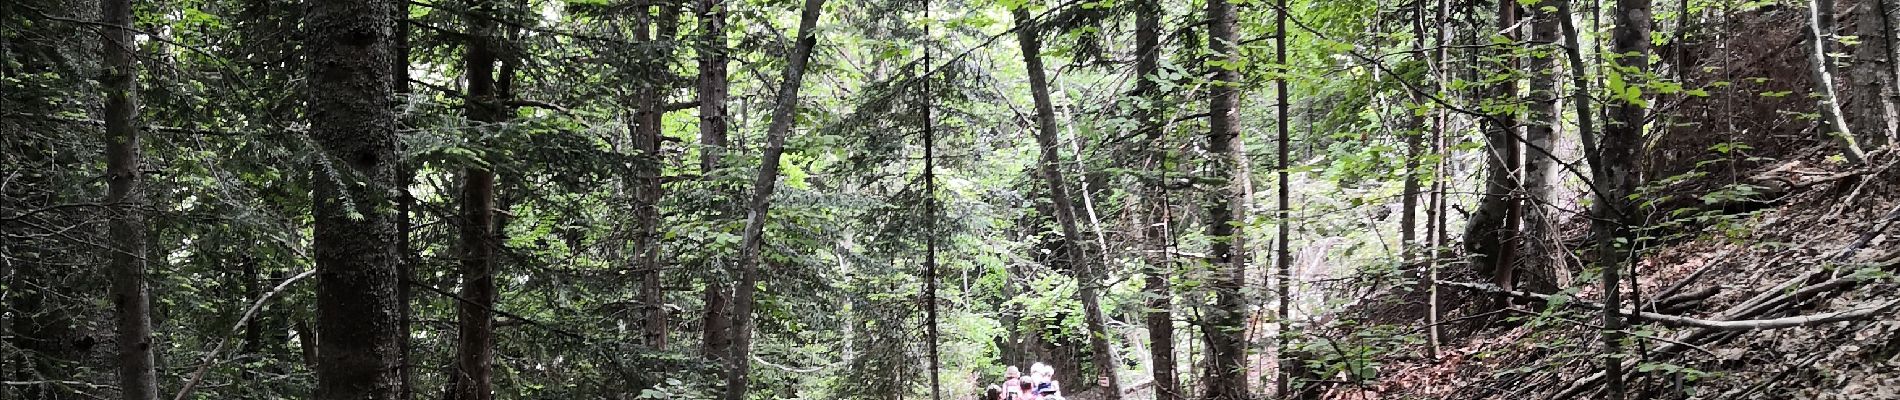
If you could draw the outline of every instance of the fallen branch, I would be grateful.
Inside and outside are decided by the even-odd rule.
[[[798,368],[776,364],[768,361],[756,354],[752,354],[753,361],[761,364],[767,366],[787,372],[798,374],[808,374],[820,371],[831,366],[838,364],[815,366],[807,368]]]
[[[1768,319],[1744,320],[1712,320],[1625,309],[1617,310],[1623,316],[1659,323],[1670,326],[1703,328],[1718,331],[1734,331],[1780,329],[1871,318],[1900,305],[1900,298],[1871,306],[1836,312]],[[1560,298],[1556,296],[1505,289],[1489,284],[1443,281],[1434,281],[1442,285],[1547,302],[1560,302],[1592,309],[1603,309],[1602,304],[1570,298]]]
[[[1714,321],[1651,313],[1645,313],[1639,318],[1648,319],[1668,325],[1690,326],[1711,329],[1718,331],[1738,331],[1775,329],[1808,326],[1837,322],[1861,320],[1878,316],[1900,305],[1900,299],[1894,299],[1877,305],[1836,312],[1768,319],[1725,321]]]
[[[11,386],[26,386],[49,385],[74,386],[81,386],[93,389],[118,390],[116,386],[78,381],[56,380],[35,380],[33,381],[0,381],[0,385]]]
[[[1755,298],[1732,307],[1722,313],[1725,319],[1749,318],[1776,309],[1768,305],[1777,304],[1802,292],[1819,293],[1841,279],[1832,280],[1788,293],[1786,290],[1796,283],[1810,280],[1822,272],[1816,271],[1785,282],[1776,289],[1763,292]],[[1724,331],[1710,328],[1692,330],[1675,340],[1682,343],[1655,349],[1654,354],[1674,354],[1692,346],[1686,345],[1724,333]],[[1577,380],[1551,398],[1580,398],[1584,392],[1596,387],[1605,376],[1601,370],[1591,375]],[[1900,255],[1896,255],[1872,264],[1890,269],[1900,265]],[[1625,371],[1630,371],[1635,359],[1625,364]],[[1892,308],[1894,302],[1889,302],[1885,307]],[[1877,311],[1872,314],[1881,314]]]
[[[256,299],[242,317],[236,322],[231,330],[232,334],[224,338],[208,353],[201,359],[201,364],[193,373],[174,398],[174,400],[181,400],[186,399],[201,381],[210,368],[215,362],[218,355],[227,345],[232,337],[237,337],[240,332],[265,304],[269,300],[295,283],[314,274],[317,270],[313,269],[289,278],[280,283],[268,292]]]
[[[1692,283],[1709,271],[1719,266],[1732,255],[1738,252],[1740,246],[1735,246],[1705,261],[1702,266],[1692,273],[1652,296],[1652,298],[1657,298],[1666,299],[1672,297],[1679,291],[1688,285]]]
[[[1700,290],[1666,297],[1651,303],[1650,309],[1655,312],[1662,313],[1679,313],[1701,304],[1709,298],[1720,292],[1720,286],[1710,286]]]
[[[1832,260],[1837,263],[1846,261],[1852,259],[1859,251],[1867,246],[1874,238],[1879,236],[1891,225],[1897,221],[1900,221],[1900,206],[1895,206],[1883,219],[1876,223],[1868,230],[1857,237],[1855,241],[1850,244],[1838,253]]]
[[[1686,347],[1700,351],[1711,356],[1718,356],[1714,352],[1703,347],[1669,338],[1662,337],[1651,334],[1625,329],[1618,330],[1629,337],[1652,340]],[[1550,318],[1575,325],[1600,330],[1606,329],[1601,325],[1587,322],[1554,316]],[[1534,311],[1512,307],[1508,307],[1501,310],[1540,318],[1540,313]]]

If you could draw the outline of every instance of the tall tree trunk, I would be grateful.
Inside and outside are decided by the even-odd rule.
[[[698,56],[699,70],[697,95],[699,115],[700,168],[702,176],[708,176],[723,166],[723,155],[726,151],[729,122],[726,103],[729,89],[727,78],[728,50],[725,30],[727,13],[723,0],[697,0],[700,34]],[[715,359],[721,358],[729,352],[731,321],[729,296],[733,288],[729,279],[714,278],[707,281],[704,296],[704,308],[702,327],[702,354]]]
[[[109,191],[105,201],[109,208],[109,254],[116,332],[116,356],[122,399],[148,400],[157,398],[157,391],[149,292],[145,279],[147,269],[145,243],[144,199],[138,119],[139,109],[136,98],[136,79],[138,71],[134,56],[136,45],[132,37],[132,6],[130,0],[102,0],[101,16],[107,27],[101,30],[105,72],[100,81],[106,92],[104,113],[107,137],[107,176]]]
[[[1900,122],[1900,106],[1893,95],[1896,90],[1893,72],[1893,27],[1889,25],[1885,8],[1887,0],[1857,0],[1855,12],[1857,19],[1856,28],[1859,44],[1854,47],[1853,82],[1856,98],[1851,130],[1859,135],[1858,139],[1871,148],[1878,148],[1886,144],[1887,139],[1895,136]]]
[[[1628,207],[1627,194],[1633,192],[1638,182],[1635,164],[1642,147],[1641,132],[1644,110],[1641,104],[1626,101],[1613,105],[1605,105],[1612,119],[1606,122],[1603,136],[1599,142],[1592,120],[1594,111],[1587,82],[1581,71],[1585,71],[1578,43],[1578,31],[1569,16],[1572,12],[1569,0],[1558,0],[1567,57],[1572,74],[1571,81],[1580,137],[1592,175],[1591,190],[1597,197],[1591,211],[1598,262],[1603,271],[1601,278],[1604,305],[1602,338],[1607,392],[1611,400],[1624,400],[1622,337],[1623,322],[1621,316],[1619,277],[1624,261],[1624,252],[1615,244],[1630,234],[1629,223],[1637,221],[1624,216],[1633,212]],[[1612,51],[1627,60],[1637,60],[1632,67],[1638,72],[1646,70],[1650,27],[1648,0],[1616,0]]]
[[[1291,394],[1292,371],[1297,368],[1291,355],[1290,338],[1290,305],[1294,300],[1290,292],[1292,273],[1292,255],[1290,251],[1291,225],[1290,137],[1289,133],[1290,125],[1288,83],[1284,74],[1274,78],[1277,111],[1276,136],[1277,166],[1276,170],[1278,181],[1276,218],[1277,222],[1275,268],[1278,274],[1275,288],[1278,306],[1275,319],[1279,329],[1275,351],[1277,376],[1276,398],[1288,398]],[[1284,67],[1288,64],[1286,35],[1289,9],[1286,0],[1277,0],[1275,31],[1275,63]],[[1242,155],[1244,150],[1240,143],[1235,143],[1235,162],[1244,166],[1247,161]],[[1244,184],[1247,177],[1237,179]],[[1237,127],[1238,121],[1237,115],[1233,124]],[[1239,203],[1246,204],[1243,196]]]
[[[489,400],[494,397],[494,302],[496,298],[494,287],[494,271],[496,248],[494,173],[487,162],[467,166],[462,175],[462,288],[456,306],[457,331],[454,388],[450,394],[456,400]],[[477,146],[493,133],[499,123],[505,119],[496,87],[496,73],[498,32],[494,20],[500,15],[497,2],[482,2],[469,12],[469,42],[464,60],[467,82],[467,97],[463,110],[475,130]]]
[[[1179,400],[1184,398],[1176,371],[1177,365],[1174,348],[1175,334],[1173,325],[1172,294],[1169,276],[1173,269],[1169,243],[1172,230],[1171,212],[1165,199],[1158,199],[1167,194],[1151,192],[1152,199],[1148,200],[1146,228],[1143,234],[1149,243],[1149,251],[1157,254],[1147,257],[1144,278],[1144,289],[1147,297],[1145,319],[1150,344],[1151,370],[1156,400]],[[1150,166],[1160,167],[1164,165],[1156,159]]]
[[[310,64],[308,75],[310,135],[324,153],[312,177],[315,258],[318,272],[317,329],[325,334],[318,343],[316,400],[388,400],[396,397],[400,383],[397,349],[399,323],[397,290],[396,215],[389,193],[398,183],[398,158],[390,63],[394,2],[325,0],[311,2],[304,25],[307,35],[303,44]]]
[[[452,395],[455,400],[488,400],[493,398],[494,317],[493,311],[496,298],[495,277],[498,240],[496,233],[496,175],[486,162],[464,168],[464,180],[461,192],[460,251],[461,282],[457,304],[458,336]],[[467,92],[464,107],[465,115],[478,138],[474,142],[478,144],[485,143],[507,117],[501,106],[496,73],[500,43],[496,20],[500,16],[498,0],[478,3],[469,15],[470,34],[464,64]]]
[[[1440,327],[1438,323],[1437,256],[1436,216],[1440,214],[1440,199],[1438,195],[1442,179],[1438,175],[1442,169],[1442,161],[1435,161],[1428,171],[1420,165],[1428,143],[1433,154],[1443,154],[1441,141],[1443,108],[1434,106],[1435,112],[1428,116],[1422,113],[1415,114],[1414,121],[1419,130],[1408,142],[1408,172],[1405,189],[1410,198],[1406,200],[1408,209],[1400,222],[1404,233],[1400,236],[1408,241],[1417,237],[1417,216],[1420,202],[1428,203],[1423,207],[1425,238],[1409,248],[1410,253],[1406,257],[1412,264],[1425,267],[1425,290],[1428,294],[1426,315],[1427,347],[1428,356],[1436,360],[1440,347]],[[1439,0],[1428,15],[1427,7],[1432,2],[1420,1],[1415,5],[1414,32],[1414,44],[1424,58],[1428,78],[1425,87],[1430,88],[1432,97],[1438,92],[1436,84],[1444,81],[1440,72],[1445,46],[1430,47],[1426,33],[1435,32],[1434,37],[1443,40],[1446,24],[1442,23],[1445,7],[1444,0]],[[1422,105],[1428,96],[1415,92],[1413,102]],[[1418,180],[1429,177],[1432,181],[1430,188],[1422,188]],[[1426,16],[1434,16],[1434,21],[1428,21]],[[1427,25],[1438,28],[1433,32]],[[1434,253],[1423,253],[1428,248]]]
[[[1530,46],[1534,48],[1552,49],[1553,54],[1530,57],[1528,68],[1530,74],[1525,134],[1523,185],[1524,197],[1522,228],[1518,233],[1529,265],[1542,271],[1551,279],[1560,280],[1564,251],[1557,246],[1559,237],[1555,190],[1559,161],[1554,158],[1557,129],[1562,123],[1558,100],[1558,67],[1556,51],[1560,36],[1558,18],[1568,18],[1537,5],[1529,8],[1532,13]]]
[[[1509,289],[1513,282],[1514,262],[1511,258],[1515,244],[1516,210],[1514,196],[1519,180],[1517,173],[1521,157],[1516,136],[1517,115],[1514,110],[1517,93],[1516,79],[1512,78],[1496,84],[1489,95],[1489,102],[1503,105],[1494,105],[1485,132],[1486,178],[1478,207],[1467,222],[1465,234],[1465,246],[1479,272],[1490,277],[1493,283]],[[1499,34],[1509,41],[1517,42],[1518,9],[1516,0],[1498,0],[1496,9]],[[1495,56],[1501,59],[1497,73],[1514,74],[1518,70],[1513,48],[1503,48]],[[1499,296],[1494,307],[1505,307],[1506,296]]]
[[[1160,174],[1146,190],[1144,226],[1140,232],[1151,255],[1145,258],[1144,289],[1147,296],[1145,320],[1150,342],[1150,366],[1156,400],[1178,400],[1182,398],[1176,370],[1172,308],[1172,294],[1169,281],[1171,269],[1170,241],[1172,233],[1166,186],[1166,151],[1162,108],[1165,100],[1159,88],[1160,42],[1161,19],[1164,12],[1159,0],[1141,0],[1136,3],[1136,72],[1137,77],[1136,96],[1140,99],[1137,114],[1142,132],[1148,142],[1145,164],[1151,173],[1158,170]]]
[[[770,198],[775,190],[779,171],[779,164],[786,138],[792,129],[804,73],[816,41],[815,26],[825,0],[805,0],[802,7],[795,46],[788,58],[768,128],[760,166],[747,207],[748,217],[742,234],[739,263],[740,276],[734,291],[732,321],[731,352],[727,359],[727,381],[725,400],[744,400],[748,398],[752,322],[756,287],[760,277],[759,267],[765,225],[770,207]]]
[[[1447,189],[1451,174],[1449,157],[1451,153],[1448,141],[1451,122],[1450,111],[1444,107],[1437,107],[1431,134],[1432,152],[1437,159],[1433,168],[1433,178],[1430,192],[1427,243],[1432,252],[1429,256],[1431,260],[1428,273],[1430,281],[1436,282],[1445,260],[1444,252],[1448,241],[1448,213]],[[1457,31],[1451,26],[1452,0],[1438,0],[1436,14],[1438,47],[1433,52],[1433,64],[1437,80],[1434,88],[1442,95],[1450,92],[1445,83],[1451,80],[1451,70],[1447,64]],[[1437,286],[1434,282],[1430,295],[1428,317],[1435,328],[1439,322],[1443,308]],[[1433,341],[1442,345],[1442,337],[1434,337]],[[1431,333],[1438,336],[1440,329],[1433,329]]]
[[[1602,270],[1603,298],[1605,306],[1603,339],[1606,347],[1606,362],[1615,364],[1617,369],[1606,371],[1620,374],[1622,358],[1621,344],[1624,322],[1621,315],[1621,289],[1618,279],[1630,263],[1627,246],[1619,245],[1633,239],[1639,219],[1635,217],[1634,202],[1628,198],[1635,193],[1641,181],[1638,163],[1644,147],[1645,104],[1632,101],[1622,101],[1611,107],[1603,136],[1597,143],[1598,155],[1592,163],[1600,164],[1601,175],[1593,179],[1600,188],[1608,187],[1607,196],[1596,201],[1593,229],[1599,239],[1597,253]],[[1616,0],[1611,51],[1624,57],[1614,61],[1618,66],[1631,73],[1624,78],[1627,85],[1637,85],[1648,71],[1652,19],[1650,0]],[[1621,379],[1616,379],[1611,387],[1610,400],[1620,400],[1625,396]]]
[[[1062,159],[1057,138],[1058,125],[1047,79],[1040,52],[1040,29],[1024,7],[1012,11],[1018,27],[1017,34],[1031,87],[1037,125],[1037,140],[1040,150],[1039,174],[1045,183],[1058,225],[1062,232],[1062,262],[1076,272],[1079,302],[1083,305],[1085,322],[1092,354],[1092,361],[1099,378],[1106,378],[1108,383],[1103,399],[1120,399],[1120,388],[1115,351],[1110,342],[1112,335],[1108,332],[1100,304],[1102,279],[1099,264],[1088,253],[1079,229],[1076,213],[1076,205],[1070,195],[1061,169]]]
[[[670,323],[666,309],[662,279],[659,202],[663,191],[661,183],[662,164],[660,155],[663,116],[666,108],[666,96],[672,81],[666,60],[672,56],[669,50],[651,50],[657,53],[641,64],[645,78],[637,84],[635,104],[636,108],[631,140],[634,150],[640,152],[633,164],[632,194],[635,205],[633,216],[636,224],[633,273],[640,279],[640,293],[643,313],[642,328],[643,343],[651,349],[665,349]],[[679,7],[675,4],[661,3],[658,14],[651,14],[647,7],[642,7],[638,14],[634,34],[636,42],[647,43],[654,49],[666,49],[676,36]]]
[[[1834,29],[1835,17],[1833,0],[1809,0],[1809,59],[1814,80],[1813,89],[1816,94],[1817,108],[1820,114],[1821,132],[1835,141],[1849,162],[1862,163],[1865,157],[1842,112],[1840,100],[1833,85],[1836,66],[1828,54],[1828,47],[1835,39]]]
[[[399,164],[398,211],[398,249],[399,259],[397,292],[400,325],[398,338],[399,386],[397,400],[414,400],[414,372],[412,336],[414,319],[412,283],[415,279],[417,256],[413,240],[415,197],[408,191],[415,181],[416,169],[411,161],[406,159]],[[400,109],[406,109],[412,93],[409,74],[411,49],[408,11],[410,7],[406,2],[397,9],[393,29],[395,53],[392,64],[394,89]],[[398,126],[406,128],[408,123],[398,115]]]
[[[1207,179],[1219,188],[1206,195],[1208,236],[1213,239],[1210,260],[1217,270],[1215,280],[1211,287],[1216,293],[1215,307],[1206,311],[1210,320],[1204,328],[1208,351],[1206,379],[1207,397],[1216,400],[1239,400],[1249,398],[1250,388],[1247,376],[1245,343],[1240,336],[1245,330],[1243,324],[1248,316],[1244,290],[1247,257],[1244,245],[1244,232],[1238,227],[1244,220],[1248,202],[1245,191],[1247,176],[1238,173],[1246,163],[1238,116],[1241,78],[1236,65],[1241,58],[1238,51],[1237,6],[1229,1],[1208,1],[1206,13],[1210,23],[1208,41],[1210,52],[1227,63],[1214,67],[1210,98],[1210,124],[1207,150],[1210,155]]]

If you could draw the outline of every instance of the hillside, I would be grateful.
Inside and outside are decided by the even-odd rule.
[[[1900,177],[1893,154],[1875,154],[1869,165],[1855,166],[1827,156],[1829,143],[1815,139],[1815,126],[1798,115],[1774,112],[1807,104],[1808,99],[1753,95],[1798,90],[1814,82],[1800,51],[1802,10],[1773,7],[1740,16],[1734,24],[1750,35],[1713,39],[1674,49],[1696,64],[1690,83],[1739,82],[1704,97],[1682,99],[1675,123],[1663,130],[1645,168],[1660,195],[1645,210],[1648,230],[1629,274],[1626,312],[1638,326],[1627,329],[1629,397],[1649,399],[1900,399],[1900,321],[1894,314],[1900,295],[1892,275],[1900,270]],[[1466,399],[1603,398],[1604,382],[1598,353],[1587,350],[1600,339],[1601,291],[1585,284],[1548,294],[1518,292],[1511,310],[1467,306],[1446,310],[1445,342],[1434,359],[1422,345],[1374,359],[1376,377],[1335,376],[1318,399]],[[1424,320],[1420,291],[1407,288],[1388,292],[1373,305],[1342,312],[1356,322],[1401,323],[1405,319]],[[1468,275],[1447,278],[1447,304],[1482,303],[1499,289]],[[1566,229],[1568,243],[1588,243],[1588,223],[1572,220]],[[1725,143],[1744,143],[1748,150],[1735,154],[1672,150],[1716,147]],[[1847,109],[1870,99],[1847,99]]]

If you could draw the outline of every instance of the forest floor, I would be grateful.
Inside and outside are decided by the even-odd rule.
[[[1900,399],[1900,321],[1891,314],[1900,297],[1892,276],[1900,267],[1900,223],[1900,169],[1891,161],[1865,168],[1852,168],[1807,157],[1745,174],[1771,197],[1744,213],[1715,212],[1681,218],[1656,233],[1635,269],[1632,299],[1647,312],[1698,319],[1689,323],[1648,323],[1626,330],[1630,399],[1730,399],[1771,398],[1834,399]],[[1446,326],[1444,345],[1433,360],[1422,346],[1379,359],[1375,376],[1353,384],[1336,384],[1320,397],[1330,399],[1456,398],[1466,399],[1601,398],[1600,311],[1576,305],[1599,301],[1596,286],[1583,283],[1570,292],[1575,300],[1564,306],[1519,305],[1510,318],[1472,318],[1471,322]],[[1879,307],[1873,315],[1848,321],[1769,329],[1689,327],[1703,321],[1791,321],[1790,317],[1823,315]],[[1446,321],[1483,314],[1476,306],[1447,311]],[[1341,374],[1327,379],[1351,381]],[[1659,223],[1670,215],[1655,215]]]

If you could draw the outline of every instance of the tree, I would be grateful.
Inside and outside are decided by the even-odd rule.
[[[316,400],[393,400],[399,392],[397,341],[399,324],[397,289],[396,218],[390,192],[397,184],[398,161],[390,65],[394,2],[320,0],[311,2],[304,28],[307,60],[309,134],[322,153],[312,177],[314,250],[318,272],[316,313],[317,329],[326,333],[318,344]]]
[[[697,7],[699,35],[697,93],[701,150],[700,169],[702,176],[710,176],[723,166],[723,155],[726,150],[728,125],[727,102],[729,87],[727,79],[728,49],[726,45],[726,7],[723,0],[697,0]],[[722,357],[729,352],[731,328],[730,295],[733,288],[729,281],[715,278],[707,281],[704,291],[704,306],[701,337],[703,354],[715,359]]]
[[[463,169],[463,181],[461,197],[460,248],[461,286],[457,304],[458,337],[452,397],[456,400],[488,400],[493,398],[494,311],[497,295],[495,284],[496,264],[499,242],[496,214],[496,177],[491,161],[479,158]],[[496,76],[499,42],[496,26],[500,1],[484,1],[476,4],[469,14],[468,23],[470,29],[464,61],[467,89],[463,107],[467,119],[477,136],[476,144],[488,143],[508,117],[500,99]]]
[[[1878,148],[1900,134],[1900,95],[1900,82],[1896,81],[1894,58],[1894,32],[1885,9],[1889,0],[1859,0],[1855,2],[1856,28],[1859,43],[1853,47],[1854,60],[1851,80],[1857,100],[1852,114],[1850,131],[1857,133],[1858,139],[1871,148]]]
[[[1833,139],[1846,159],[1854,163],[1862,163],[1866,156],[1858,144],[1842,111],[1840,98],[1834,88],[1835,65],[1830,58],[1828,45],[1835,41],[1834,26],[1835,17],[1833,0],[1809,0],[1809,58],[1818,111],[1821,115],[1820,132]]]
[[[157,390],[150,299],[146,281],[146,231],[139,127],[139,107],[136,96],[138,70],[134,55],[136,48],[132,33],[132,5],[130,0],[101,0],[101,15],[106,28],[101,29],[105,68],[100,81],[106,90],[104,116],[107,141],[107,176],[109,192],[104,202],[112,209],[109,222],[111,291],[116,329],[116,355],[122,398],[129,400],[149,400],[157,398]]]
[[[1011,10],[1018,27],[1017,34],[1031,89],[1037,129],[1036,140],[1040,149],[1037,173],[1043,179],[1044,187],[1062,235],[1058,258],[1064,267],[1076,271],[1078,301],[1083,305],[1085,325],[1096,373],[1109,381],[1103,398],[1114,400],[1120,398],[1120,386],[1116,370],[1115,352],[1110,342],[1112,335],[1107,329],[1100,305],[1102,275],[1100,263],[1090,258],[1079,229],[1076,214],[1077,206],[1072,198],[1061,170],[1062,158],[1057,138],[1058,128],[1046,72],[1041,59],[1040,28],[1025,6]]]
[[[763,246],[763,233],[771,203],[770,199],[776,187],[785,141],[793,126],[799,93],[806,67],[816,43],[816,23],[825,0],[804,0],[793,51],[789,54],[768,128],[759,171],[754,181],[751,196],[747,204],[747,218],[741,238],[739,264],[740,277],[735,286],[733,301],[731,351],[726,359],[727,377],[725,400],[746,400],[748,391],[753,313],[756,287],[760,277],[759,265]]]
[[[1162,108],[1166,99],[1159,89],[1160,71],[1160,24],[1164,12],[1159,0],[1144,0],[1136,2],[1136,62],[1135,73],[1138,78],[1134,95],[1138,100],[1136,116],[1148,145],[1144,162],[1149,171],[1161,171],[1163,175],[1147,177],[1154,183],[1147,185],[1143,198],[1145,219],[1140,232],[1151,255],[1145,258],[1144,289],[1148,297],[1145,321],[1149,334],[1152,376],[1156,400],[1178,400],[1182,398],[1176,368],[1171,288],[1169,278],[1172,269],[1170,251],[1172,233],[1166,186],[1167,156]]]
[[[1291,382],[1295,368],[1291,345],[1291,321],[1290,306],[1293,300],[1289,290],[1292,283],[1291,224],[1291,196],[1290,125],[1288,80],[1285,75],[1275,76],[1276,115],[1277,191],[1275,269],[1278,275],[1275,288],[1278,305],[1276,317],[1279,328],[1276,346],[1276,369],[1279,375],[1276,381],[1276,397],[1285,398],[1291,395]],[[1287,54],[1287,25],[1290,11],[1285,0],[1276,0],[1275,43],[1275,64],[1283,68],[1289,66]],[[1236,164],[1247,165],[1243,146],[1236,142],[1231,150]],[[1230,25],[1224,34],[1230,42],[1238,46],[1238,37]],[[1236,271],[1244,271],[1244,263],[1237,262]],[[1231,108],[1237,107],[1237,100],[1224,104]],[[1244,200],[1248,190],[1236,190]],[[1233,126],[1238,127],[1237,114]],[[1239,181],[1244,182],[1247,178],[1243,176]]]
[[[1514,281],[1514,253],[1520,208],[1515,200],[1520,180],[1518,175],[1521,162],[1516,105],[1508,102],[1517,98],[1516,77],[1518,65],[1514,48],[1502,48],[1494,56],[1500,58],[1498,71],[1508,76],[1493,87],[1489,97],[1493,104],[1487,107],[1489,126],[1485,127],[1485,144],[1486,176],[1478,207],[1468,221],[1465,233],[1465,245],[1479,271],[1491,277],[1492,283],[1510,289]],[[1518,38],[1518,6],[1516,0],[1501,0],[1496,3],[1497,26],[1503,41],[1516,42]],[[1499,297],[1498,308],[1505,307],[1504,297]]]
[[[666,110],[666,94],[673,81],[666,60],[671,57],[670,45],[676,36],[680,6],[669,3],[660,3],[657,14],[651,11],[652,7],[641,7],[637,12],[633,38],[638,42],[647,43],[653,56],[640,63],[641,78],[636,81],[635,115],[631,132],[633,149],[639,153],[633,161],[631,188],[635,205],[633,216],[636,225],[633,248],[635,259],[633,271],[640,281],[643,343],[652,349],[665,349],[669,325],[661,274],[659,229],[661,223],[659,204],[663,189],[661,184],[662,164],[660,155],[663,117]]]
[[[1210,320],[1202,328],[1207,342],[1208,358],[1206,377],[1207,398],[1219,400],[1239,400],[1249,398],[1245,343],[1241,339],[1247,306],[1243,290],[1247,268],[1243,229],[1239,228],[1246,220],[1248,202],[1246,166],[1248,162],[1240,135],[1238,108],[1241,81],[1238,69],[1241,58],[1238,50],[1237,5],[1228,1],[1208,1],[1207,8],[1209,51],[1223,62],[1213,66],[1210,94],[1210,117],[1207,150],[1210,157],[1206,181],[1216,186],[1205,198],[1207,235],[1213,240],[1209,261],[1218,269],[1211,289],[1215,291],[1215,308],[1206,311]]]
[[[416,181],[417,169],[413,160],[406,159],[399,167],[399,187],[397,195],[399,221],[397,246],[400,258],[398,272],[398,311],[400,322],[398,342],[400,384],[397,400],[413,400],[415,396],[415,376],[413,336],[415,319],[414,298],[411,282],[415,281],[418,258],[415,241],[415,220],[416,198],[408,190]],[[395,55],[392,64],[394,91],[399,105],[410,103],[413,93],[410,73],[412,52],[410,6],[405,2],[398,10],[393,22]],[[409,124],[399,119],[398,128],[406,128]]]
[[[1608,117],[1600,140],[1592,122],[1594,111],[1586,80],[1580,72],[1585,70],[1578,41],[1578,31],[1570,18],[1560,18],[1571,73],[1571,80],[1579,133],[1591,171],[1591,190],[1597,198],[1590,211],[1597,263],[1602,270],[1603,326],[1602,334],[1604,373],[1610,400],[1625,399],[1623,373],[1621,295],[1619,286],[1620,272],[1627,260],[1626,251],[1618,244],[1633,238],[1634,226],[1641,222],[1636,216],[1630,198],[1640,183],[1637,159],[1643,149],[1642,131],[1645,109],[1643,104],[1632,99],[1616,99],[1617,104],[1605,105]],[[1615,27],[1612,33],[1612,67],[1608,73],[1620,74],[1626,85],[1635,85],[1647,70],[1651,23],[1649,18],[1650,4],[1647,0],[1617,0],[1613,11]],[[1558,0],[1559,15],[1572,15],[1569,0]]]
[[[1543,270],[1561,275],[1564,251],[1560,248],[1555,191],[1559,161],[1555,158],[1557,129],[1562,123],[1558,99],[1561,95],[1557,86],[1559,74],[1558,52],[1561,35],[1558,18],[1567,18],[1541,4],[1526,7],[1532,12],[1530,46],[1536,49],[1549,49],[1549,54],[1530,57],[1528,61],[1529,89],[1525,95],[1528,106],[1525,121],[1523,188],[1524,193],[1521,236],[1522,247],[1527,253],[1524,258],[1533,266],[1548,265]]]

